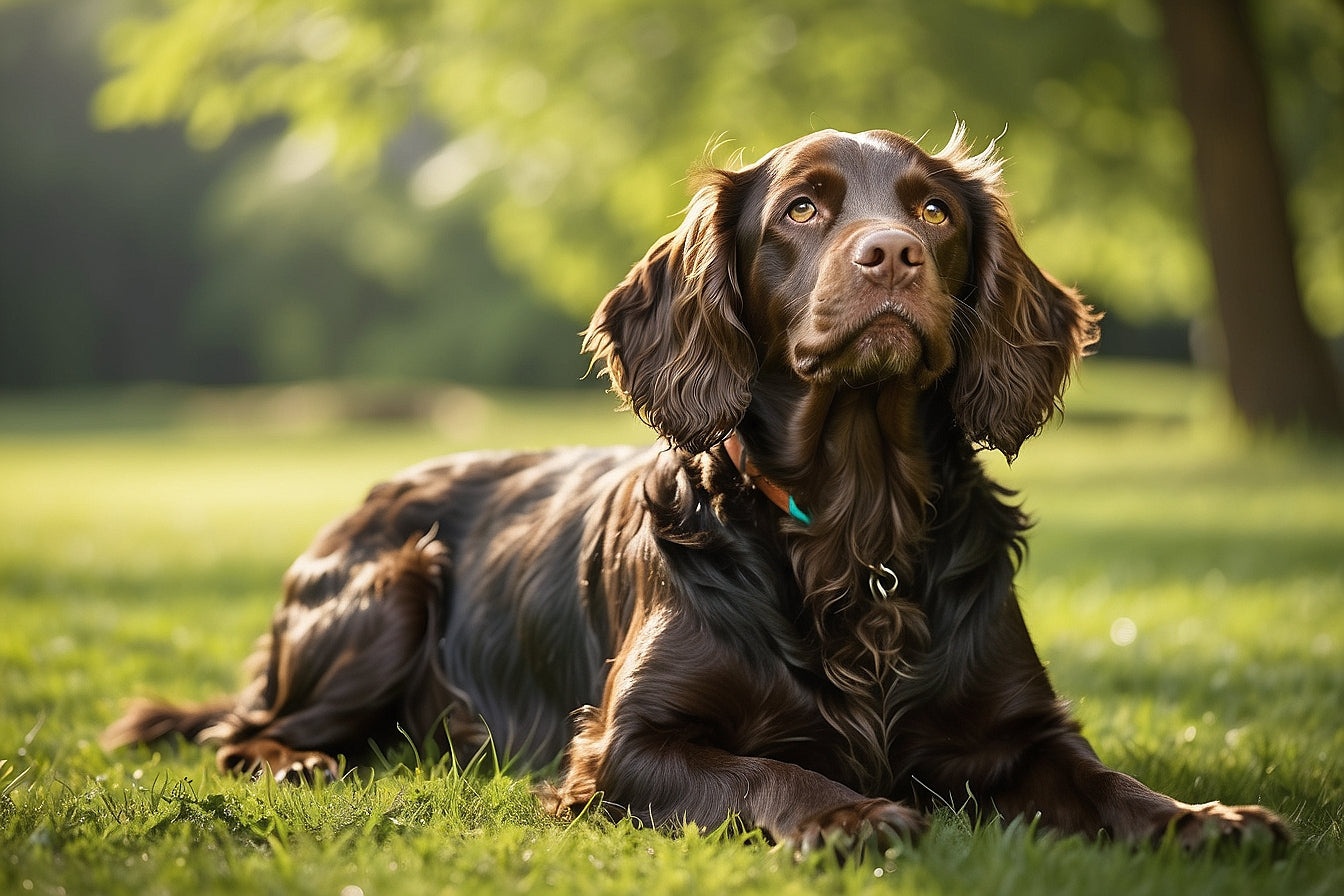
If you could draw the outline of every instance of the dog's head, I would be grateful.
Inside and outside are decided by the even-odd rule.
[[[924,390],[947,378],[955,418],[969,439],[1011,455],[1050,418],[1073,364],[1096,338],[1096,317],[1073,290],[1063,287],[1033,264],[1020,247],[1001,189],[999,164],[989,152],[971,155],[958,128],[946,150],[931,156],[893,132],[815,133],[778,148],[747,168],[704,172],[681,228],[661,239],[597,309],[584,345],[604,362],[615,386],[638,414],[672,442],[694,453],[720,442],[743,417],[762,372],[784,373],[802,383],[837,388],[856,388],[898,380]]]

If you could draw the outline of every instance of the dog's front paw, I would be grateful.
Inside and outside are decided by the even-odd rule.
[[[1171,822],[1170,829],[1174,840],[1190,853],[1224,844],[1262,845],[1276,850],[1291,841],[1291,833],[1286,824],[1274,813],[1258,805],[1228,806],[1215,801],[1206,804],[1189,806]]]
[[[334,781],[340,776],[339,764],[334,757],[319,751],[298,750],[269,738],[257,738],[220,748],[217,755],[217,765],[221,771],[249,775],[256,781],[270,775],[277,783],[314,783],[319,780]]]
[[[804,821],[786,841],[800,856],[827,850],[841,856],[858,856],[871,849],[880,854],[900,842],[914,840],[928,828],[927,816],[915,809],[886,799],[869,799],[823,811]]]

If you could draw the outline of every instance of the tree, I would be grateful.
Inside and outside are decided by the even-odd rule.
[[[1244,0],[1160,0],[1168,45],[1182,105],[1194,138],[1194,166],[1199,188],[1200,206],[1212,261],[1221,328],[1226,344],[1227,376],[1236,406],[1250,423],[1280,427],[1304,425],[1319,431],[1344,432],[1344,409],[1338,376],[1325,344],[1308,322],[1300,297],[1285,190],[1269,122],[1265,84]]]

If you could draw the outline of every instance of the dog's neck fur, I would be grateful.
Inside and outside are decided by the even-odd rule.
[[[900,715],[897,683],[909,675],[928,644],[928,623],[918,603],[920,564],[936,492],[933,465],[922,437],[926,398],[912,386],[895,381],[860,389],[795,385],[792,397],[781,399],[777,383],[756,393],[774,397],[756,401],[739,428],[757,466],[792,494],[811,518],[810,526],[795,525],[787,545],[810,621],[824,676],[834,690],[822,701],[823,711],[847,743],[851,771],[871,785],[884,786],[892,777],[887,750],[893,725]],[[892,595],[878,594],[870,585],[873,569],[880,564],[892,570],[901,584]]]
[[[850,577],[857,576],[865,583],[872,568],[880,564],[890,567],[902,581],[913,578],[935,495],[933,464],[923,438],[924,395],[899,380],[859,389],[796,385],[782,401],[778,386],[762,389],[738,429],[756,468],[792,495],[812,519],[804,539],[828,546],[831,559],[818,577],[799,575],[808,595],[825,582],[837,587],[820,591],[847,591]]]

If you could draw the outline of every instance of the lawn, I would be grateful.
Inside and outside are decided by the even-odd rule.
[[[1180,798],[1266,803],[1288,817],[1298,839],[1283,858],[1235,851],[1191,858],[1166,850],[1136,850],[1039,836],[1025,824],[974,828],[949,811],[917,846],[841,867],[823,858],[799,862],[752,836],[723,831],[652,832],[588,817],[566,825],[539,813],[528,780],[485,758],[466,770],[398,748],[370,775],[310,789],[221,778],[206,750],[182,743],[104,753],[95,740],[129,695],[203,698],[237,686],[240,662],[267,622],[282,571],[322,522],[353,505],[375,479],[430,455],[464,448],[646,440],[645,432],[598,390],[560,395],[307,388],[210,392],[155,388],[0,400],[0,893],[195,893],[374,894],[555,892],[756,894],[1235,893],[1335,894],[1344,883],[1344,450],[1293,439],[1251,437],[1232,422],[1215,383],[1181,369],[1094,361],[1073,387],[1065,422],[1028,445],[1012,468],[988,458],[1039,521],[1020,581],[1026,616],[1058,687],[1072,698],[1099,753],[1107,761]]]

